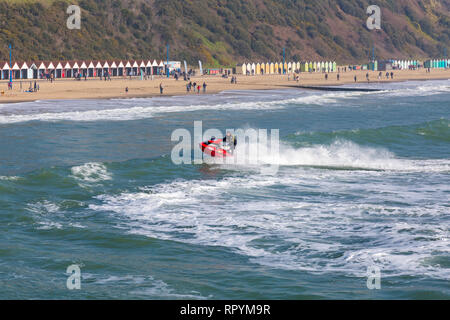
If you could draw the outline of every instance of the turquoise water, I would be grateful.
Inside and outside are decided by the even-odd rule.
[[[41,101],[0,106],[0,298],[5,299],[274,299],[403,299],[450,298],[449,184],[450,162],[450,81],[392,83],[387,91],[372,93],[284,90],[225,92],[217,95],[123,100]],[[276,175],[266,175],[253,166],[207,164],[195,165],[174,165],[171,160],[171,132],[179,127],[193,131],[194,121],[201,121],[205,129],[247,128],[280,130],[280,154],[272,160],[280,165]],[[68,290],[66,268],[74,263],[81,266],[81,290]],[[367,267],[380,267],[381,290],[367,289]]]

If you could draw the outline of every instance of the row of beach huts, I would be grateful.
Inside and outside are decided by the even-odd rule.
[[[1,80],[9,79],[10,75],[15,79],[42,79],[50,77],[57,78],[68,78],[85,77],[89,78],[109,76],[112,77],[152,75],[159,75],[165,72],[166,63],[162,61],[158,62],[155,60],[114,60],[103,61],[87,60],[85,61],[82,60],[78,61],[46,61],[14,62],[10,64],[7,62],[0,62],[0,75]]]
[[[335,62],[315,62],[311,61],[309,62],[291,62],[243,63],[237,71],[245,75],[281,74],[286,74],[302,72],[338,72],[340,69]],[[368,64],[360,65],[345,66],[346,69],[353,70],[364,70],[383,71],[395,69],[400,70],[405,69],[428,68],[432,69],[445,68],[450,68],[450,59],[439,59],[422,61],[416,60],[392,60],[372,61]]]
[[[245,75],[275,74],[285,74],[303,72],[337,72],[337,66],[336,62],[323,62],[284,62],[250,63],[242,63],[240,72]]]

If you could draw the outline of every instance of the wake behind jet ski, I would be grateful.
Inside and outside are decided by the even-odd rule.
[[[226,136],[221,139],[216,139],[215,137],[211,137],[211,139],[207,141],[200,143],[200,147],[203,153],[210,155],[212,157],[228,157],[233,156],[237,142],[236,136],[231,135],[231,133],[227,132]]]

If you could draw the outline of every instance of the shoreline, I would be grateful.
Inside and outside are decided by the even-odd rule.
[[[288,75],[265,75],[251,76],[237,75],[237,84],[230,84],[231,78],[223,78],[219,76],[199,76],[190,78],[192,82],[198,82],[201,86],[205,81],[207,85],[206,94],[201,87],[200,93],[186,92],[186,82],[182,80],[177,80],[165,78],[156,78],[152,80],[125,79],[121,78],[108,81],[93,79],[77,81],[70,79],[57,80],[52,83],[45,80],[38,80],[40,91],[30,93],[22,91],[28,88],[30,81],[33,85],[35,80],[22,80],[22,90],[20,90],[20,81],[13,82],[13,91],[7,90],[7,82],[0,83],[0,91],[4,92],[0,97],[0,104],[32,102],[40,100],[81,100],[104,99],[121,99],[144,98],[216,94],[225,91],[291,89],[314,90],[314,86],[321,90],[326,90],[326,87],[337,87],[343,85],[355,84],[359,85],[368,84],[385,84],[411,81],[450,80],[450,69],[441,69],[427,73],[423,70],[394,70],[394,80],[378,79],[378,71],[350,71],[340,74],[340,81],[330,79],[337,76],[337,73],[329,73],[329,79],[324,80],[324,73],[300,73],[300,82],[288,79]],[[164,92],[161,96],[159,92],[159,84],[163,84]],[[367,72],[373,81],[367,82],[365,76]],[[129,87],[129,92],[125,93],[125,87]],[[354,81],[354,76],[357,76],[357,82]]]

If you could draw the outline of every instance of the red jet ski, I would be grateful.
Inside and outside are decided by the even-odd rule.
[[[212,157],[221,157],[219,158],[229,157],[233,155],[232,151],[229,146],[224,146],[223,143],[223,139],[217,139],[213,136],[210,140],[200,143],[200,149],[201,149],[203,153],[210,155]]]

